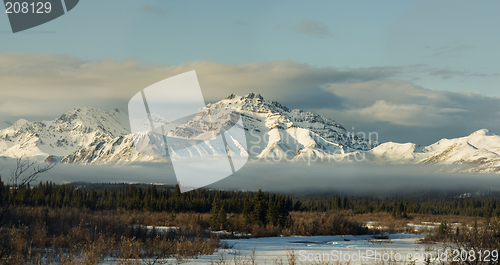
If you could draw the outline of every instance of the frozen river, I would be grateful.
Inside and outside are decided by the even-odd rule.
[[[400,264],[415,262],[417,264],[423,264],[426,255],[432,254],[431,259],[437,259],[439,245],[425,245],[418,242],[422,235],[401,233],[388,235],[388,239],[375,239],[370,236],[340,236],[284,237],[241,239],[222,240],[223,244],[231,246],[227,249],[221,249],[212,255],[206,256],[201,256],[197,259],[185,260],[186,264],[243,264],[239,261],[249,261],[254,257],[256,264],[280,264],[281,259],[287,265],[287,256],[293,251],[297,264],[337,264],[337,260],[342,264],[380,264],[388,262],[396,262]],[[444,258],[442,250],[439,257]],[[452,255],[448,252],[448,258]],[[252,254],[255,248],[255,255]]]

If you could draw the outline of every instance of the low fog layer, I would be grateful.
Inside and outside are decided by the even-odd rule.
[[[325,164],[318,163],[310,166],[275,164],[257,164],[246,167],[234,176],[223,180],[212,186],[230,189],[247,186],[249,190],[264,189],[262,190],[302,193],[313,195],[329,194],[334,193],[345,195],[371,196],[375,197],[402,196],[415,197],[413,196],[440,197],[480,191],[483,196],[485,191],[500,191],[500,175],[492,174],[436,173],[445,171],[449,168],[444,166],[402,165],[371,165],[358,163],[346,164],[335,163]]]
[[[310,165],[293,163],[256,163],[249,163],[238,172],[222,180],[207,187],[215,189],[255,191],[261,189],[265,191],[317,195],[337,193],[343,195],[354,195],[376,197],[401,196],[415,197],[446,197],[478,192],[473,196],[498,195],[500,190],[500,175],[492,174],[436,173],[445,171],[450,168],[445,167],[414,165],[370,165],[358,163],[315,163]],[[172,165],[168,163],[135,163],[125,166],[89,166],[66,164],[59,164],[50,171],[41,175],[34,185],[41,181],[51,181],[57,183],[65,183],[81,181],[87,182],[114,183],[128,182],[133,183],[145,183],[174,184],[176,180]],[[14,165],[13,160],[1,160],[0,164],[2,180],[7,182]]]

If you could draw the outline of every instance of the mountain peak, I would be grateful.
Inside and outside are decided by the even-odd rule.
[[[243,100],[247,99],[264,101],[264,100],[263,96],[259,93],[256,94],[252,92],[244,96],[240,96],[233,93],[232,93],[223,100]]]
[[[481,129],[479,130],[478,130],[474,132],[469,136],[473,136],[478,135],[490,136],[495,135],[489,131],[491,130],[485,129]]]
[[[262,94],[257,93],[259,94],[255,94],[251,92],[252,93],[250,93],[245,96],[244,97],[244,98],[253,99],[257,99],[264,100],[264,98],[260,95]]]
[[[17,127],[20,127],[28,123],[29,123],[29,121],[25,119],[20,119],[16,121],[13,125]]]
[[[75,108],[66,112],[60,116],[57,120],[61,121],[62,122],[71,122],[79,117],[89,115],[87,114],[101,111],[100,109],[96,109],[89,107],[79,107]]]

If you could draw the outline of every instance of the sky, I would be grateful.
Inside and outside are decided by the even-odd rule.
[[[0,119],[14,121],[20,118],[31,120],[52,119],[75,107],[88,106],[110,109],[116,107],[126,108],[126,101],[141,89],[165,78],[196,69],[206,102],[214,102],[232,93],[243,95],[253,92],[262,94],[265,99],[277,101],[290,108],[298,108],[319,113],[337,121],[351,131],[378,132],[381,141],[410,142],[430,144],[440,139],[464,136],[484,127],[500,134],[500,63],[500,35],[498,31],[500,2],[440,1],[262,1],[180,1],[84,0],[64,16],[30,30],[13,34],[6,15],[0,16]]]

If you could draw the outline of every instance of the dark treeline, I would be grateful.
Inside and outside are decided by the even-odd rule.
[[[93,190],[79,189],[64,185],[58,185],[50,182],[40,183],[36,186],[27,185],[19,188],[15,194],[9,192],[10,188],[2,182],[0,177],[0,205],[10,202],[14,205],[37,206],[45,206],[57,208],[67,207],[72,208],[88,208],[92,210],[112,210],[122,208],[129,210],[165,211],[174,212],[188,212],[209,213],[212,209],[212,205],[215,201],[220,203],[220,207],[227,213],[243,213],[245,209],[253,209],[254,205],[264,202],[266,211],[270,207],[283,208],[289,211],[301,208],[293,204],[290,196],[279,194],[270,194],[266,193],[218,191],[201,189],[189,192],[181,193],[177,185],[173,190],[167,189],[159,190],[153,185],[145,189],[132,185],[123,186],[118,188],[108,188],[101,190]],[[255,201],[256,193],[259,198]]]
[[[390,213],[395,217],[406,217],[409,213],[421,214],[444,215],[479,216],[480,217],[495,217],[500,216],[500,200],[495,198],[483,199],[479,199],[471,197],[452,199],[428,199],[406,198],[387,198],[383,199],[364,197],[351,197],[334,195],[329,197],[302,197],[300,200],[300,209],[305,209],[309,211],[347,210],[349,210],[356,214],[369,213],[386,212]]]
[[[73,187],[46,182],[33,186],[20,187],[16,194],[9,192],[9,187],[0,180],[0,205],[10,202],[14,205],[80,208],[87,208],[93,210],[111,210],[123,208],[129,210],[212,213],[222,215],[218,212],[229,213],[240,213],[245,214],[255,222],[265,222],[269,211],[274,217],[270,217],[275,223],[282,222],[282,217],[287,215],[288,211],[299,211],[322,212],[333,210],[346,210],[355,213],[365,213],[388,212],[397,217],[404,217],[411,213],[424,214],[454,215],[488,217],[495,217],[500,216],[500,200],[492,198],[488,199],[460,198],[452,200],[438,199],[389,198],[381,199],[362,197],[350,197],[337,195],[320,197],[299,197],[280,194],[257,192],[223,191],[201,189],[185,193],[181,193],[178,186],[174,189],[157,189],[154,185],[146,189],[131,185],[115,188],[108,188],[101,190],[95,190],[77,189]],[[260,216],[251,216],[258,212]]]

